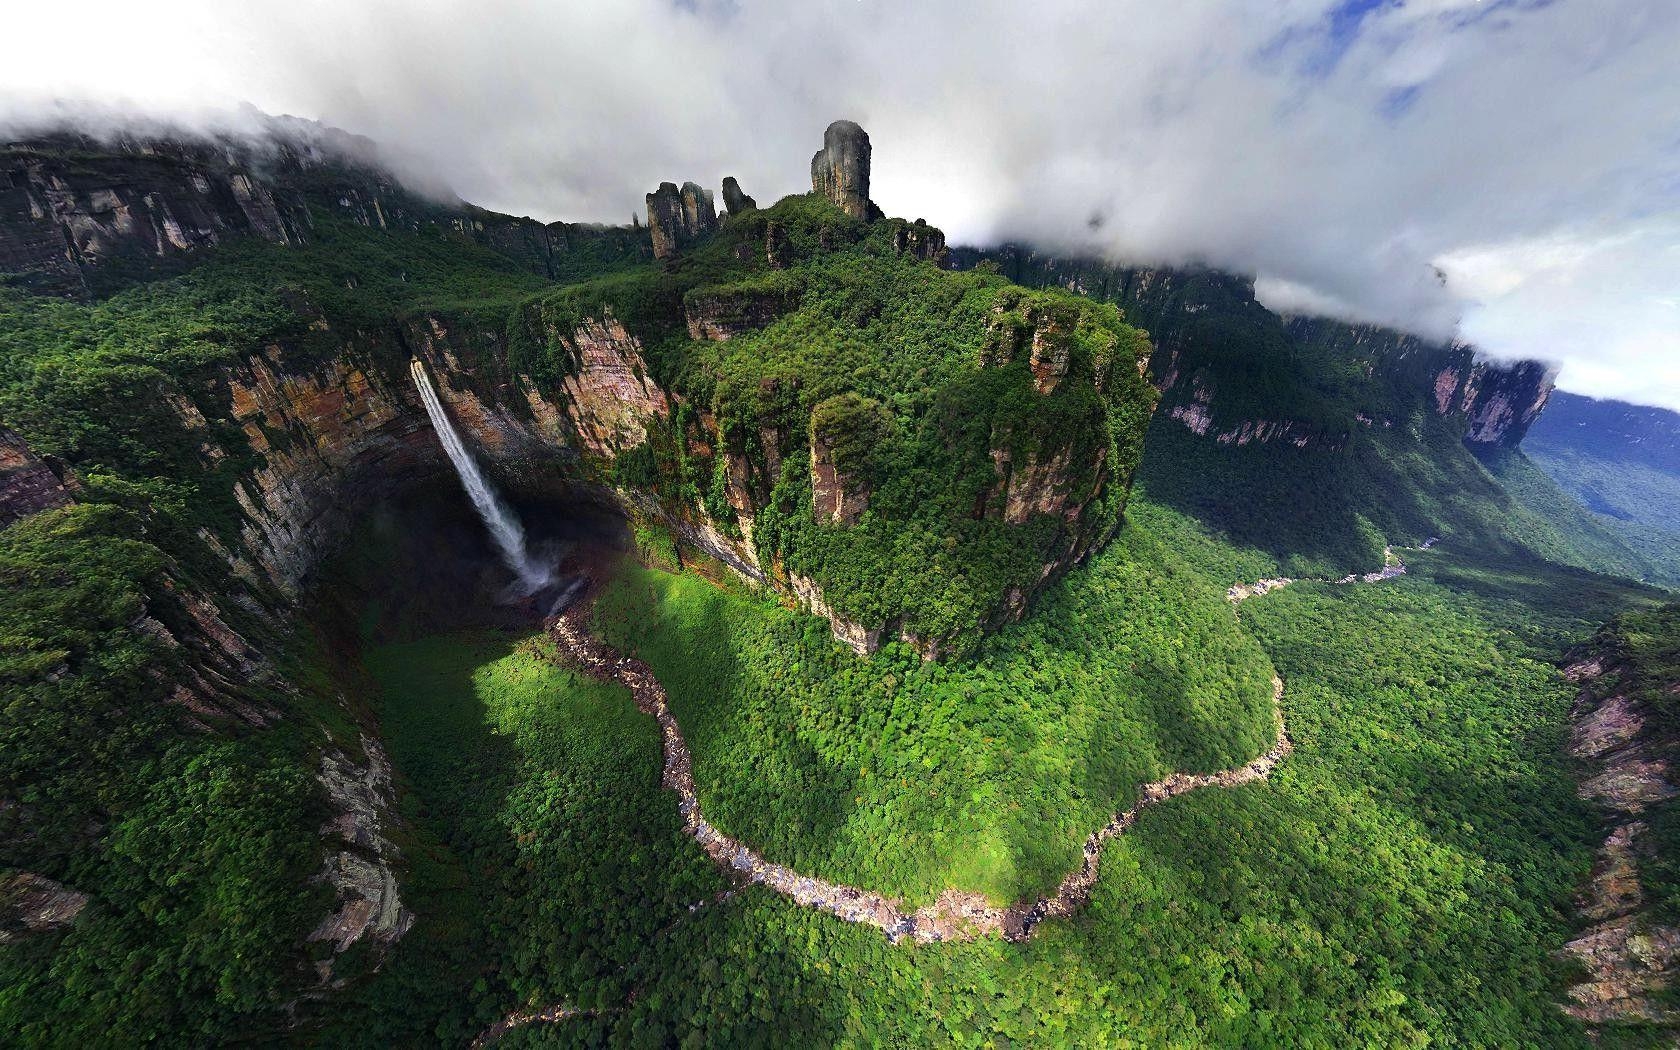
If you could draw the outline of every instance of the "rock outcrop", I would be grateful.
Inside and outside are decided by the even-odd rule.
[[[1516,448],[1551,397],[1557,372],[1554,367],[1535,361],[1498,362],[1486,360],[1476,360],[1466,368],[1444,369],[1437,375],[1434,387],[1438,411],[1444,416],[1455,410],[1465,418],[1465,442],[1473,448]],[[1454,387],[1444,399],[1441,394],[1449,385]]]
[[[672,259],[685,248],[716,228],[717,220],[711,193],[692,182],[685,182],[680,189],[673,183],[664,181],[654,193],[646,194],[648,228],[652,239],[654,258]]]
[[[606,461],[646,441],[649,425],[670,415],[671,399],[651,378],[640,344],[608,310],[600,319],[589,319],[561,341],[572,350],[576,367],[564,380],[566,421],[587,452]],[[526,400],[541,419],[537,406],[547,403],[534,389],[526,388]],[[556,426],[549,441],[564,434]]]
[[[756,200],[742,191],[735,177],[729,176],[724,178],[722,185],[722,195],[727,214],[732,217],[740,214],[748,210],[757,208]]]
[[[839,120],[830,124],[824,133],[824,146],[812,157],[811,170],[813,191],[829,200],[851,217],[861,220],[873,219],[879,214],[869,197],[870,183],[871,146],[868,136],[857,123],[847,120]]]
[[[309,237],[309,218],[303,197],[253,175],[256,157],[190,143],[132,143],[93,152],[75,138],[62,138],[0,149],[0,272],[19,274],[25,286],[54,294],[84,296],[97,286],[99,277],[128,263],[139,265],[212,246],[233,235],[246,234],[281,243],[300,243]],[[279,158],[296,164],[298,156]]]
[[[684,301],[686,327],[691,338],[698,340],[724,341],[744,332],[762,329],[797,306],[797,301],[790,293],[774,288],[728,289],[702,288],[686,293]]]
[[[1566,667],[1564,675],[1581,687],[1571,714],[1572,729],[1567,750],[1585,766],[1578,793],[1604,807],[1611,825],[1588,880],[1577,896],[1577,913],[1585,925],[1561,953],[1584,967],[1588,975],[1570,988],[1564,1010],[1591,1025],[1635,1023],[1680,1026],[1680,1013],[1665,1002],[1680,966],[1680,928],[1655,920],[1648,911],[1641,874],[1656,850],[1648,820],[1652,810],[1678,796],[1670,748],[1655,739],[1645,702],[1635,694],[1633,674],[1612,655],[1600,652]]]
[[[849,526],[855,524],[868,509],[872,489],[871,460],[888,432],[891,422],[883,406],[871,399],[848,392],[826,400],[813,407],[809,426],[813,512],[817,521],[834,525]]]
[[[819,436],[813,435],[811,448],[812,496],[814,515],[818,521],[844,526],[855,525],[869,506],[870,488],[860,477],[843,474],[836,464],[833,446]]]
[[[335,896],[334,908],[309,935],[309,940],[330,943],[334,957],[316,963],[318,979],[324,984],[343,985],[333,970],[338,956],[362,942],[382,951],[402,937],[413,924],[414,915],[400,900],[395,868],[399,852],[384,832],[393,800],[390,763],[376,741],[363,735],[361,745],[364,757],[359,763],[338,749],[323,753],[318,779],[333,810],[332,818],[320,831],[330,847],[316,880],[331,887]]]
[[[895,251],[943,266],[948,263],[949,253],[943,231],[928,224],[924,219],[919,218],[910,224],[895,220],[893,227],[893,243]]]
[[[73,923],[90,901],[86,894],[70,889],[55,881],[35,873],[19,871],[0,878],[0,946],[29,936],[65,929]]]
[[[10,282],[38,292],[81,298],[100,295],[134,279],[166,274],[189,263],[191,254],[236,237],[253,237],[280,244],[306,243],[315,237],[311,207],[340,220],[382,230],[435,229],[504,254],[529,270],[556,278],[568,272],[568,257],[643,259],[652,257],[648,231],[639,228],[539,222],[473,207],[434,189],[413,192],[379,162],[376,148],[368,140],[290,118],[271,118],[261,134],[132,135],[103,140],[76,133],[48,133],[0,146],[0,271]]]
[[[26,516],[69,503],[70,496],[61,480],[30,448],[20,436],[0,425],[0,528]]]
[[[883,631],[880,627],[867,627],[838,614],[829,605],[820,586],[810,578],[793,572],[789,577],[792,594],[808,612],[829,622],[834,638],[861,656],[874,652],[879,648]]]
[[[1067,372],[1073,327],[1077,320],[1077,310],[1064,304],[1048,307],[1025,303],[1024,297],[1016,295],[1000,299],[989,327],[987,338],[981,349],[981,363],[988,367],[1003,366],[1023,357],[1027,358],[1037,392],[1042,395],[1052,394]]]

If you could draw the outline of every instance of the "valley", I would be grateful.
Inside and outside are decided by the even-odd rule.
[[[1124,267],[1014,248],[952,249],[937,226],[884,216],[869,196],[869,136],[838,120],[812,162],[812,190],[760,207],[729,179],[721,215],[698,183],[661,183],[631,227],[535,222],[416,194],[331,136],[277,122],[268,145],[50,137],[7,146],[0,204],[0,733],[0,1016],[24,1044],[253,1041],[307,1045],[1520,1045],[1659,1044],[1674,1034],[1667,957],[1578,949],[1608,918],[1629,945],[1672,928],[1667,788],[1645,810],[1606,805],[1571,736],[1586,704],[1639,689],[1641,760],[1667,776],[1673,591],[1651,534],[1601,528],[1521,451],[1552,393],[1548,369],[1369,326],[1273,313],[1237,275]],[[1616,912],[1581,903],[1606,836],[1645,820]],[[1582,686],[1583,646],[1611,652]]]

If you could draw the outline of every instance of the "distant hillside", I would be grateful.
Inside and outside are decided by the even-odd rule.
[[[1153,498],[1217,526],[1238,542],[1267,552],[1297,573],[1337,574],[1380,559],[1384,544],[1417,544],[1434,535],[1497,552],[1524,548],[1553,561],[1621,576],[1674,583],[1680,575],[1624,531],[1577,506],[1517,448],[1537,419],[1549,421],[1552,372],[1540,361],[1491,362],[1466,344],[1433,342],[1391,329],[1274,313],[1255,298],[1252,280],[1219,271],[1134,268],[1007,245],[993,250],[954,249],[954,266],[993,266],[1021,285],[1059,287],[1119,305],[1128,321],[1148,330],[1155,347],[1150,369],[1163,397],[1150,427],[1140,481]]]
[[[1680,577],[1680,414],[1667,410],[1560,392],[1524,441],[1521,449],[1564,491],[1573,497],[1605,528],[1653,563],[1670,579]]]

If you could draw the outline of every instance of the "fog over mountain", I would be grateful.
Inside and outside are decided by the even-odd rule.
[[[929,217],[958,241],[1023,240],[1135,262],[1207,264],[1257,273],[1268,304],[1394,324],[1434,336],[1459,334],[1494,354],[1561,361],[1564,388],[1680,408],[1680,6],[1669,0],[1377,0],[1105,4],[824,0],[810,4],[645,0],[576,6],[505,0],[357,3],[173,0],[144,5],[86,1],[12,12],[0,51],[0,122],[12,131],[92,106],[113,121],[136,113],[202,124],[239,123],[238,105],[312,118],[374,138],[404,167],[489,207],[546,218],[625,221],[660,179],[717,181],[731,173],[762,201],[809,186],[801,158],[818,130],[838,115],[861,121],[875,142],[874,196],[889,213]]]

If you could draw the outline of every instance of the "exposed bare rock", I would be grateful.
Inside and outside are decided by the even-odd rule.
[[[832,447],[822,440],[814,440],[811,446],[811,463],[813,510],[817,519],[828,523],[848,526],[856,523],[868,507],[870,492],[868,486],[857,479],[843,476],[835,465]]]
[[[248,558],[262,577],[288,594],[295,593],[324,545],[341,531],[353,510],[340,496],[351,488],[371,497],[448,468],[407,375],[387,344],[369,342],[361,333],[337,332],[318,321],[314,336],[342,340],[343,354],[327,360],[278,344],[224,371],[205,397],[225,396],[227,407],[216,412],[242,428],[247,449],[259,456],[259,465],[235,484],[234,494],[246,516],[234,565]],[[616,368],[605,366],[594,330],[623,333],[614,323],[592,322],[574,340],[589,377],[613,388],[597,390],[584,383],[563,408],[527,383],[509,383],[484,397],[467,385],[482,354],[495,349],[496,332],[455,332],[439,320],[422,318],[384,336],[429,360],[439,381],[439,397],[479,451],[494,459],[549,458],[584,445],[573,433],[595,437],[597,447],[608,443],[628,410],[622,400],[635,384],[623,380],[634,364],[618,358]],[[182,419],[191,428],[196,408]]]
[[[1077,308],[1069,304],[1039,306],[1022,297],[1005,295],[999,298],[981,350],[981,363],[988,367],[1007,365],[1026,355],[1034,378],[1035,387],[1040,394],[1052,394],[1068,370],[1074,326],[1077,322]]]
[[[1601,847],[1587,886],[1578,897],[1578,914],[1591,921],[1597,922],[1629,914],[1643,903],[1636,851],[1639,837],[1648,832],[1648,825],[1636,820],[1616,825]]]
[[[798,305],[789,294],[777,289],[697,289],[686,294],[684,302],[686,323],[690,337],[697,340],[723,341],[745,332],[764,328]]]
[[[1566,1011],[1584,1021],[1598,1024],[1637,1021],[1672,1024],[1680,1020],[1676,1012],[1658,1005],[1657,994],[1669,987],[1670,973],[1680,952],[1680,929],[1649,924],[1637,913],[1595,925],[1567,945],[1564,952],[1588,968],[1589,979],[1570,988]]]
[[[1300,448],[1340,449],[1345,443],[1345,437],[1328,435],[1305,423],[1291,420],[1245,420],[1225,430],[1215,431],[1212,409],[1214,396],[1212,388],[1202,376],[1198,375],[1190,380],[1189,398],[1173,405],[1167,411],[1168,415],[1199,436],[1211,435],[1218,444],[1242,447],[1252,444],[1284,443]]]
[[[811,167],[813,191],[829,200],[854,219],[867,220],[876,217],[877,213],[869,197],[870,185],[871,146],[868,136],[857,123],[847,120],[837,120],[829,125],[824,134],[824,147],[813,156]]]
[[[1516,447],[1543,410],[1553,390],[1557,369],[1537,361],[1500,362],[1471,359],[1472,348],[1460,345],[1467,363],[1445,366],[1435,376],[1431,390],[1437,415],[1461,414],[1465,420],[1465,441],[1473,447]]]
[[[930,225],[921,217],[910,223],[895,220],[893,228],[893,244],[895,251],[944,266],[948,263],[949,253],[943,231]]]
[[[680,189],[674,183],[664,182],[652,193],[646,195],[647,218],[655,259],[670,259],[718,225],[711,193],[692,182],[685,182]]]
[[[831,448],[823,442],[814,441],[811,448],[813,511],[818,520],[838,525],[847,526],[855,524],[869,507],[870,488],[857,479],[842,475],[836,467]]]
[[[1600,657],[1595,656],[1576,661],[1567,665],[1561,669],[1561,673],[1566,680],[1576,683],[1588,680],[1596,679],[1604,674],[1606,668],[1604,660]],[[1590,696],[1584,696],[1579,702],[1590,702]]]
[[[836,614],[827,603],[820,585],[810,578],[796,573],[789,573],[789,580],[794,595],[809,612],[829,621],[834,637],[860,655],[866,655],[879,649],[882,628],[869,628]]]
[[[1182,423],[1190,430],[1199,436],[1206,436],[1212,428],[1213,424],[1211,413],[1211,391],[1204,393],[1204,389],[1198,387],[1190,400],[1174,405],[1167,411],[1170,417]]]
[[[1609,698],[1576,719],[1572,728],[1569,749],[1577,757],[1596,759],[1605,757],[1608,753],[1631,743],[1644,727],[1644,720],[1634,702],[1627,697],[1618,695]]]
[[[38,874],[20,871],[0,879],[0,944],[6,944],[26,936],[65,928],[72,924],[89,902],[88,896]]]
[[[883,405],[851,392],[824,400],[813,408],[810,420],[810,444],[813,511],[818,521],[847,526],[855,524],[868,509],[872,486],[868,472],[870,459],[885,438],[891,424]]]
[[[71,498],[62,481],[30,448],[23,438],[7,428],[0,426],[0,528],[26,516],[69,503]]]
[[[573,353],[577,368],[565,379],[566,412],[587,452],[609,458],[646,440],[648,422],[668,415],[671,409],[670,397],[652,380],[640,344],[608,310],[601,319],[589,319],[565,340]]]
[[[25,275],[25,284],[52,293],[83,297],[106,270],[125,261],[153,261],[208,248],[238,233],[282,243],[296,243],[307,239],[309,220],[302,197],[253,176],[251,158],[183,142],[126,143],[97,150],[80,149],[78,139],[66,138],[11,145],[0,154],[0,270]],[[295,164],[298,158],[287,154],[280,161]]]
[[[1676,796],[1676,788],[1668,782],[1669,764],[1663,759],[1625,753],[1615,757],[1601,773],[1584,781],[1581,786],[1581,794],[1611,808],[1630,813],[1640,812],[1649,805]]]
[[[1023,524],[1039,513],[1074,520],[1083,509],[1085,500],[1068,491],[1068,477],[1071,465],[1071,451],[1065,447],[1043,462],[1034,452],[1027,453],[1017,462],[1008,449],[993,447],[992,458],[1002,496],[1001,520],[1012,525]]]
[[[681,198],[684,223],[691,236],[696,237],[717,227],[717,219],[712,192],[691,181],[684,183],[681,189]]]
[[[358,764],[342,751],[330,750],[323,754],[318,778],[335,813],[321,831],[330,848],[317,880],[330,886],[335,894],[335,910],[322,919],[308,939],[330,942],[336,956],[365,939],[383,951],[410,929],[414,916],[401,902],[393,867],[399,852],[384,834],[386,815],[393,802],[390,765],[378,743],[364,735],[360,742],[366,759]],[[333,962],[318,963],[322,983],[333,981]]]
[[[1655,921],[1647,909],[1641,885],[1641,867],[1651,852],[1646,821],[1635,818],[1649,807],[1676,796],[1666,756],[1648,734],[1643,704],[1613,686],[1628,687],[1620,668],[1600,654],[1576,661],[1563,670],[1565,678],[1583,687],[1571,712],[1570,754],[1589,763],[1594,773],[1581,782],[1578,792],[1620,815],[1600,847],[1590,877],[1577,896],[1577,915],[1589,924],[1559,953],[1587,968],[1588,977],[1570,988],[1564,1010],[1591,1025],[1639,1022],[1680,1026],[1680,1012],[1661,1004],[1680,956],[1680,929]]]
[[[743,212],[757,207],[755,199],[745,194],[741,189],[735,177],[727,175],[722,182],[722,195],[727,214],[733,217]]]

